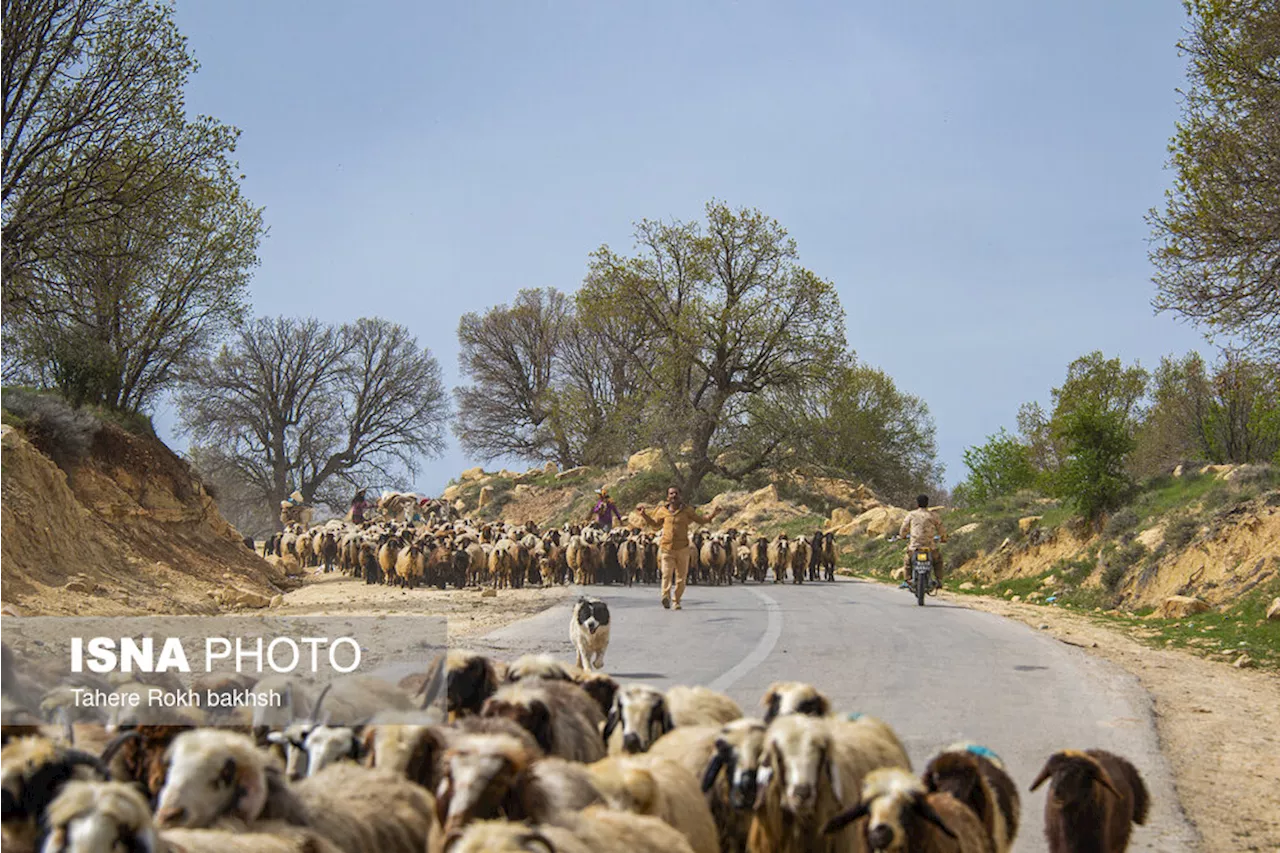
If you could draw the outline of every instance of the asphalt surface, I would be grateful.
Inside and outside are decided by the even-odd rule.
[[[1177,803],[1171,771],[1159,748],[1149,695],[1125,671],[1019,623],[962,607],[941,594],[920,608],[908,591],[843,578],[834,583],[774,584],[722,587],[688,587],[681,612],[661,608],[657,587],[591,587],[585,592],[608,602],[613,626],[604,669],[621,682],[644,682],[664,690],[675,684],[703,684],[728,693],[748,715],[761,715],[760,698],[771,682],[792,680],[812,683],[829,696],[835,708],[880,716],[897,730],[918,773],[938,749],[962,739],[981,743],[1000,755],[1021,791],[1023,816],[1015,851],[1046,851],[1042,818],[1046,785],[1033,794],[1026,789],[1052,751],[1064,748],[1105,748],[1129,758],[1141,772],[1153,799],[1148,825],[1135,828],[1129,850],[1178,851],[1198,849],[1198,840]],[[509,660],[526,653],[549,653],[571,664],[575,656],[568,636],[572,601],[473,640],[468,647]]]

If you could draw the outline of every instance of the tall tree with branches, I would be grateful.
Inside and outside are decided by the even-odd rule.
[[[687,492],[695,493],[702,480],[717,468],[716,458],[732,445],[734,432],[749,422],[748,408],[752,401],[774,389],[819,387],[844,354],[843,314],[834,286],[800,265],[796,245],[779,224],[756,210],[734,210],[715,200],[706,206],[706,224],[641,222],[635,231],[639,254],[627,258],[604,246],[593,255],[587,281],[577,296],[579,315],[600,330],[642,328],[644,337],[611,340],[614,350],[628,356],[646,392],[644,432],[663,454]],[[760,455],[725,472],[738,478],[769,462]]]
[[[2,261],[4,310],[24,311],[31,296],[42,293],[45,262],[65,254],[66,233],[81,234],[120,220],[121,214],[160,203],[196,178],[225,168],[239,132],[208,117],[186,118],[182,87],[197,66],[175,24],[171,5],[143,0],[4,0],[0,87],[3,97],[3,152],[0,156],[0,201],[3,205]],[[162,235],[163,220],[128,217],[123,221],[155,225],[144,236]],[[118,252],[118,240],[107,247]]]
[[[442,453],[449,406],[438,362],[404,327],[379,318],[365,318],[335,328],[312,319],[262,318],[247,324],[217,356],[200,363],[187,373],[177,402],[182,425],[207,458],[216,458],[224,478],[233,471],[261,500],[274,507],[296,488],[307,502],[319,501],[336,509],[344,506],[349,489],[378,483],[398,486],[416,472],[420,459]]]
[[[1178,47],[1189,57],[1189,88],[1184,94],[1183,113],[1170,144],[1171,164],[1177,176],[1162,211],[1150,212],[1155,241],[1151,257],[1156,267],[1157,308],[1176,312],[1213,331],[1236,337],[1256,352],[1266,352],[1273,362],[1280,362],[1280,6],[1273,0],[1185,0],[1191,28]]]

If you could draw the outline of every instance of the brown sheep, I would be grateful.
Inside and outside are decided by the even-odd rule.
[[[718,853],[719,845],[716,826],[706,800],[700,795],[698,778],[674,761],[648,754],[635,756],[612,756],[586,766],[592,780],[607,804],[617,809],[660,818],[683,834],[696,853]]]
[[[1150,803],[1148,791],[1136,768],[1124,758],[1102,750],[1063,750],[1051,755],[1031,786],[1033,791],[1046,781],[1051,780],[1045,807],[1045,833],[1051,853],[1120,853],[1128,847],[1132,824],[1145,825]]]
[[[542,758],[522,746],[518,740],[504,735],[476,735],[464,739],[445,754],[444,772],[438,787],[437,816],[446,833],[461,829],[472,821],[504,816],[511,820],[544,821],[563,811],[572,811],[602,801],[585,766],[555,758]]]
[[[580,688],[568,682],[551,682],[537,680],[506,685],[487,700],[482,710],[482,717],[505,717],[514,721],[530,732],[547,755],[561,757],[571,761],[590,762],[604,757],[605,749],[599,731],[599,723],[603,722],[597,704]]]
[[[477,653],[460,650],[450,650],[446,658],[447,707],[451,715],[462,716],[479,713],[485,701],[498,689],[499,680],[494,663],[484,656]]]
[[[994,847],[981,822],[967,806],[945,793],[928,793],[920,781],[901,768],[882,768],[867,775],[858,805],[841,813],[826,823],[823,834],[847,832],[849,825],[859,823],[854,829],[871,851],[912,851],[916,853],[992,853]]]
[[[1016,838],[1020,816],[1020,798],[1015,784],[998,760],[968,749],[962,745],[942,752],[929,763],[921,779],[928,791],[948,793],[969,807],[982,822],[993,843],[996,853],[1009,853]]]

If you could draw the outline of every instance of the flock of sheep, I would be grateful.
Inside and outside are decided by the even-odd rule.
[[[523,526],[458,518],[446,503],[427,507],[415,521],[384,519],[356,525],[338,518],[307,529],[295,522],[264,544],[264,552],[294,559],[303,567],[337,570],[371,582],[407,587],[434,586],[438,588],[489,585],[499,588],[541,584],[656,584],[659,579],[658,546],[654,534],[626,526],[607,531],[595,525],[567,525],[542,531],[533,521]],[[784,533],[772,538],[730,529],[716,532],[695,531],[689,573],[689,583],[713,585],[790,579],[794,583],[823,579],[834,582],[836,563],[834,534],[819,532],[793,539]]]
[[[395,685],[398,701],[351,676],[313,697],[306,685],[294,685],[293,719],[192,717],[189,725],[128,724],[60,731],[37,720],[6,725],[0,758],[4,851],[111,853],[230,851],[234,853],[517,853],[843,853],[847,850],[1008,853],[1023,826],[1019,789],[996,754],[977,744],[954,744],[937,753],[918,776],[892,727],[870,716],[838,713],[818,689],[802,683],[776,683],[763,695],[761,718],[748,718],[731,698],[703,687],[620,685],[604,672],[588,673],[544,656],[528,656],[507,664],[474,653],[452,651]],[[1149,795],[1135,767],[1108,752],[1066,750],[1050,756],[1032,786],[1050,783],[1043,826],[1052,853],[1126,850],[1132,825],[1146,822]],[[24,697],[37,706],[39,685],[9,668],[4,686],[9,705]],[[342,718],[360,725],[332,724],[333,703],[343,703]]]

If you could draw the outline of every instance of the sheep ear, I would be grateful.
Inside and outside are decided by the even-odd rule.
[[[761,703],[766,709],[763,720],[766,724],[769,723],[778,716],[780,702],[780,698],[775,685],[771,685],[764,695]]]
[[[1056,770],[1054,757],[1051,757],[1043,767],[1030,786],[1029,790],[1034,791],[1052,776],[1055,768]]]
[[[916,810],[923,818],[936,826],[952,839],[957,839],[957,835],[943,822],[941,817],[931,805],[923,798],[916,799]]]
[[[841,813],[830,819],[823,828],[823,834],[833,834],[841,830],[845,827],[868,814],[870,807],[870,803],[862,803],[857,806]]]
[[[616,698],[609,712],[602,734],[606,747],[613,732],[620,722],[620,711]]]
[[[714,784],[719,774],[725,763],[725,757],[723,752],[717,750],[713,756],[704,773],[701,785],[703,793],[708,792]]]
[[[237,789],[239,794],[236,804],[236,811],[244,820],[252,822],[260,816],[266,804],[268,794],[264,778],[254,771],[252,767],[239,768]]]
[[[825,761],[831,784],[832,792],[837,802],[843,802],[843,795],[841,775],[832,750],[828,750]]]
[[[1098,770],[1092,774],[1094,779],[1102,786],[1118,798],[1123,799],[1122,795],[1115,787],[1104,769],[1098,767]]]

